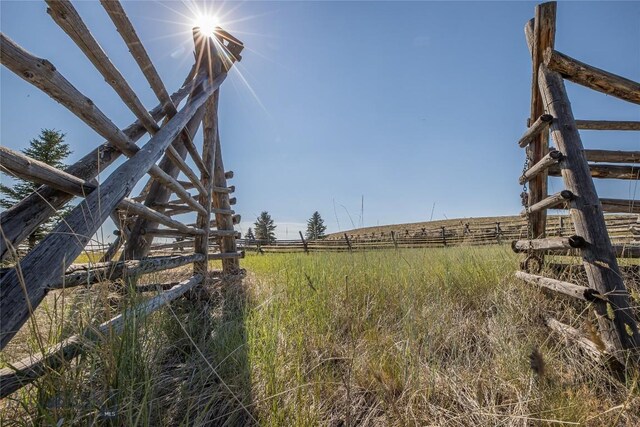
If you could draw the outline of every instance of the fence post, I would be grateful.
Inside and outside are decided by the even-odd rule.
[[[299,233],[304,249],[304,251],[307,255],[309,252],[308,247],[306,242],[301,231],[299,231]]]
[[[443,242],[444,247],[448,246],[447,245],[446,237],[445,226],[442,226],[441,229],[441,234]]]
[[[395,250],[396,249],[398,249],[398,246],[395,234],[395,231],[392,230],[391,233],[391,235]]]
[[[347,234],[345,232],[344,235],[346,242],[348,246],[349,251],[352,252],[352,246]]]

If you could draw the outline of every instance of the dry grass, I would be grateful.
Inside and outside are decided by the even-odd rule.
[[[249,271],[245,281],[209,281],[199,295],[184,299],[146,318],[132,316],[122,337],[105,337],[104,341],[59,373],[52,373],[3,402],[1,425],[286,425],[393,425],[473,426],[478,425],[640,425],[640,391],[635,377],[622,385],[573,347],[551,334],[540,319],[549,313],[577,327],[586,328],[593,316],[581,304],[563,299],[552,299],[512,278],[518,258],[506,247],[382,251],[348,254],[277,254],[247,257],[242,264]],[[40,309],[41,325],[54,325],[39,333],[50,343],[136,304],[143,295],[114,293],[113,285],[102,284],[89,291],[80,289],[68,294],[65,311],[51,294]],[[5,357],[15,359],[20,352],[38,350],[33,329],[26,331]],[[165,274],[144,278],[148,282],[176,281],[190,272],[185,269],[169,277]],[[535,348],[538,352],[531,370],[530,356]]]

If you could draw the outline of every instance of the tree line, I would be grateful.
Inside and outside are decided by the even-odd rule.
[[[272,243],[276,241],[276,237],[275,232],[276,226],[272,217],[267,211],[263,211],[257,218],[254,224],[255,231],[250,227],[243,237],[248,241],[257,240],[268,243]],[[312,240],[321,239],[325,237],[326,226],[324,225],[324,221],[318,211],[315,211],[307,221],[307,229],[305,233],[305,238],[308,240]]]

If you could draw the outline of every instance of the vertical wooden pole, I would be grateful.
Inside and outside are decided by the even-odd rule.
[[[447,246],[446,235],[445,227],[443,225],[441,228],[441,235],[443,243],[444,248],[445,247]]]
[[[554,48],[555,36],[556,2],[548,2],[536,6],[531,50],[532,60],[531,110],[529,123],[533,124],[545,111],[538,85],[538,70],[543,61],[543,54],[548,47]],[[544,131],[527,147],[527,155],[530,160],[530,166],[535,164],[547,154],[549,147],[548,132]],[[529,183],[529,195],[528,206],[531,206],[547,197],[547,171],[539,175]],[[545,236],[546,220],[546,209],[531,214],[530,219],[531,224],[532,238],[541,238]]]
[[[560,165],[565,188],[574,194],[570,214],[577,234],[585,239],[588,244],[582,251],[583,262],[590,285],[608,298],[608,304],[595,304],[603,340],[609,352],[625,349],[633,349],[640,350],[640,337],[637,323],[629,303],[629,297],[622,278],[607,230],[603,212],[591,175],[589,165],[583,153],[584,148],[575,122],[562,77],[541,65],[539,71],[539,81],[544,103],[554,117],[551,127],[551,132],[558,149],[565,155]]]
[[[395,250],[396,249],[398,249],[398,246],[396,238],[395,232],[393,229],[391,232],[391,235]]]
[[[347,234],[345,233],[344,232],[344,237],[348,246],[349,251],[352,252],[352,246]]]
[[[301,231],[299,231],[299,234],[304,248],[304,252],[308,254],[309,252],[307,244]]]

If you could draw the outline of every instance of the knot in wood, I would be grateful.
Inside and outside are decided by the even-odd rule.
[[[31,79],[35,76],[34,75],[33,73],[29,71],[25,71],[23,74],[23,76],[27,79]]]

